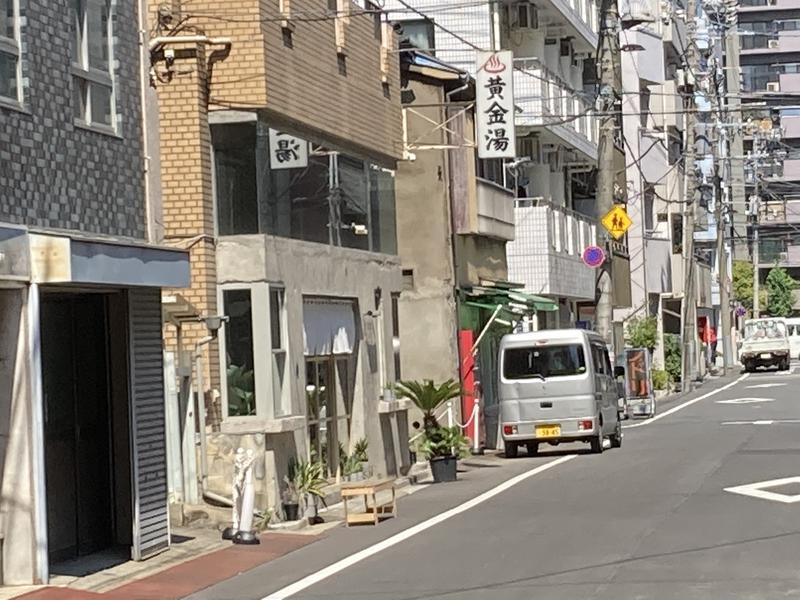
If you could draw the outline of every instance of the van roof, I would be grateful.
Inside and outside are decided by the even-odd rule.
[[[520,343],[527,343],[548,341],[571,342],[582,342],[587,338],[593,339],[599,341],[605,341],[596,332],[582,329],[554,329],[531,332],[521,333],[513,333],[504,335],[501,341],[501,345],[516,345]]]

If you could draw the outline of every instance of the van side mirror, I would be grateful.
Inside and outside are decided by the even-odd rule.
[[[624,378],[625,376],[625,371],[624,367],[620,366],[616,366],[614,369],[614,377],[617,378]]]

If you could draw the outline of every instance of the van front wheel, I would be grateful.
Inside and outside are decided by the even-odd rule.
[[[610,436],[610,440],[612,448],[620,448],[622,445],[623,438],[622,423],[618,418],[616,425],[615,432]]]

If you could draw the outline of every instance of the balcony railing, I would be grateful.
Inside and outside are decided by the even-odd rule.
[[[515,60],[514,84],[515,88],[515,102],[522,109],[522,113],[517,115],[516,122],[518,127],[543,127],[559,136],[565,142],[596,161],[597,154],[598,123],[592,112],[592,105],[582,97],[583,92],[569,88],[562,79],[537,59],[528,58]]]
[[[595,289],[594,271],[582,263],[581,254],[586,246],[595,244],[597,240],[597,225],[595,220],[568,209],[554,206],[540,199],[516,199],[515,217],[516,225],[516,236],[514,241],[507,244],[509,279],[525,283],[525,289],[533,293],[584,300],[594,299]]]

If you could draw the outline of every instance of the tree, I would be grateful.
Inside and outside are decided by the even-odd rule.
[[[657,344],[658,329],[657,318],[652,316],[634,318],[629,322],[626,331],[626,341],[628,345],[633,348],[646,348],[651,352],[653,352]]]
[[[665,369],[673,382],[681,382],[682,358],[682,351],[680,337],[675,334],[665,334],[664,339],[665,365]]]
[[[769,315],[776,317],[787,317],[792,315],[795,298],[795,290],[797,283],[788,273],[784,268],[776,266],[771,269],[767,277],[766,282],[768,297],[767,311]]]
[[[753,266],[750,262],[742,260],[737,260],[733,262],[732,275],[732,289],[734,300],[750,311],[753,306],[754,271]]]

